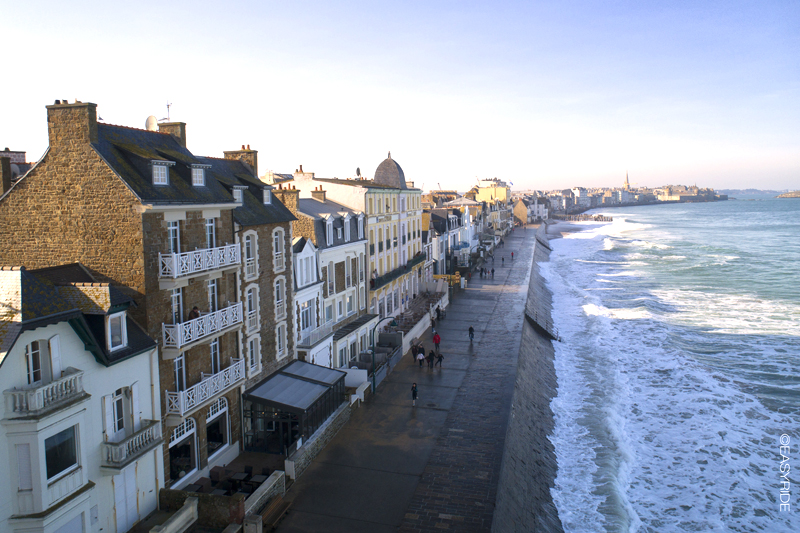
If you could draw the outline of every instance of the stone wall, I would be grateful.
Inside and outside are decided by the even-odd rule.
[[[563,529],[550,492],[557,474],[557,465],[554,449],[548,437],[554,429],[554,417],[549,405],[557,393],[557,387],[552,340],[540,334],[526,319],[523,326],[511,411],[500,472],[492,529],[496,533],[520,533],[532,531],[561,533]],[[536,242],[527,305],[536,305],[540,313],[550,316],[551,296],[539,271],[537,262],[548,260],[548,250]]]
[[[247,499],[245,503],[245,514],[249,515],[253,513],[257,513],[265,506],[267,502],[275,496],[284,496],[286,491],[285,482],[286,477],[284,472],[276,470],[271,474],[269,478],[256,489]]]
[[[159,509],[163,511],[179,511],[188,497],[197,498],[198,502],[197,509],[198,514],[197,523],[207,528],[224,528],[232,523],[241,524],[244,519],[245,500],[244,495],[222,496],[200,493],[189,493],[181,490],[161,489],[159,493]]]
[[[345,424],[349,421],[353,407],[345,401],[312,436],[310,439],[303,443],[303,446],[294,453],[286,462],[294,464],[294,479],[299,478],[312,461],[325,447]]]

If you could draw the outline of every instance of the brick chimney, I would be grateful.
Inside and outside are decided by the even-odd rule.
[[[323,190],[321,184],[319,187],[314,189],[311,194],[313,198],[324,203],[326,200],[326,192]]]
[[[239,160],[250,166],[254,176],[258,177],[257,157],[257,150],[251,150],[249,145],[242,145],[241,150],[231,151],[223,151],[224,159],[229,160]]]
[[[0,196],[6,193],[11,187],[11,159],[8,157],[0,157]]]
[[[182,122],[167,122],[158,124],[159,132],[163,133],[167,133],[175,137],[178,142],[182,147],[186,148],[186,123]]]
[[[98,142],[96,104],[77,102],[70,104],[65,100],[56,100],[54,104],[47,106],[49,144],[51,149],[56,150],[74,147],[75,142],[88,144]]]
[[[273,196],[278,198],[291,212],[296,217],[298,216],[299,198],[300,191],[296,189],[283,188],[279,184],[279,188],[275,188],[271,191]]]

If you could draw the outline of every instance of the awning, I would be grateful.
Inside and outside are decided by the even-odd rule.
[[[343,379],[347,373],[300,361],[294,361],[250,389],[243,394],[243,399],[283,411],[298,414],[303,414],[337,382]]]

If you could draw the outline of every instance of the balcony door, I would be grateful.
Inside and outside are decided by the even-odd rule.
[[[120,533],[128,531],[139,519],[137,496],[137,488],[136,473],[138,463],[134,463],[123,469],[119,475],[113,477],[115,501],[116,531]]]

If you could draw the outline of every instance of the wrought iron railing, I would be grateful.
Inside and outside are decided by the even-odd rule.
[[[383,275],[371,280],[370,285],[371,290],[375,290],[387,284],[408,272],[416,265],[425,261],[425,255],[421,253],[418,253],[407,262],[405,266],[401,266]]]
[[[164,348],[179,349],[187,345],[208,337],[228,328],[243,323],[242,302],[237,302],[225,308],[179,324],[162,324],[163,344]]]
[[[202,380],[198,383],[184,391],[174,392],[166,390],[166,413],[183,416],[208,400],[232,388],[245,378],[245,368],[244,359],[232,359],[232,365],[215,374],[201,374]]]
[[[178,253],[159,254],[159,262],[160,268],[159,277],[173,279],[190,276],[234,265],[241,264],[240,244],[232,244],[224,246],[197,250],[188,252]]]

